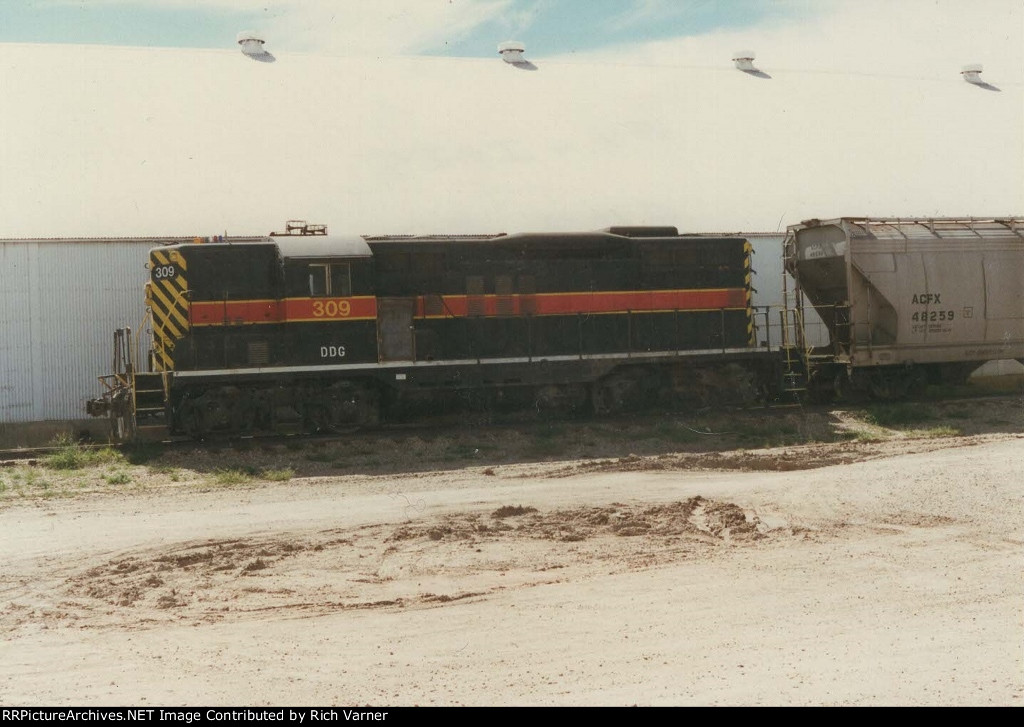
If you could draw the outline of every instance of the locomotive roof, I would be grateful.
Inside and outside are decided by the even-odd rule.
[[[602,230],[570,232],[543,232],[483,234],[479,235],[399,235],[366,237],[372,249],[382,251],[389,248],[392,252],[405,251],[426,251],[431,248],[435,252],[454,247],[483,245],[516,250],[535,249],[562,250],[571,249],[604,249],[617,246],[630,246],[634,240],[680,240],[675,228],[607,228]],[[633,234],[621,234],[612,230],[624,232],[628,230]]]
[[[316,235],[298,235],[290,236],[285,235],[271,238],[278,246],[282,259],[299,258],[350,257],[371,257],[371,251],[366,241],[361,236],[355,235],[338,236]]]

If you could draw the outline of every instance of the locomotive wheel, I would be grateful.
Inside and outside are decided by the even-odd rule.
[[[342,428],[354,426],[371,426],[380,422],[380,409],[379,396],[375,390],[365,385],[343,382],[328,386],[326,390],[315,387],[308,387],[303,394],[306,428],[314,432],[332,432]]]
[[[534,407],[538,414],[565,415],[573,414],[585,409],[590,393],[585,385],[579,384],[564,384],[540,387],[536,392],[534,402]]]
[[[658,376],[653,372],[642,369],[635,369],[609,375],[593,385],[591,393],[591,404],[595,414],[617,413],[642,407],[654,398],[657,388]]]
[[[194,400],[186,396],[179,405],[176,410],[174,416],[174,424],[179,427],[189,436],[197,439],[201,438],[200,422],[197,416],[197,410]]]

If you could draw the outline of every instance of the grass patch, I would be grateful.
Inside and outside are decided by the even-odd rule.
[[[74,470],[86,467],[123,461],[121,453],[110,447],[95,449],[84,448],[75,440],[67,434],[60,434],[52,441],[55,451],[41,458],[40,463],[43,467],[55,470]]]
[[[295,474],[294,470],[287,468],[283,468],[281,469],[272,469],[264,470],[261,475],[264,479],[272,481],[287,481],[293,478]]]
[[[886,404],[872,406],[865,410],[863,418],[868,423],[884,427],[897,428],[933,419],[935,418],[934,414],[927,408],[911,404]]]
[[[124,471],[114,473],[104,476],[104,478],[108,484],[117,485],[129,484],[131,481],[131,477]]]
[[[248,482],[252,479],[252,474],[246,470],[240,469],[222,469],[213,471],[214,480],[217,484],[226,486],[242,484]]]
[[[872,432],[867,430],[859,429],[847,432],[847,437],[855,441],[865,443],[882,441],[892,436],[888,434],[881,434],[876,432]]]

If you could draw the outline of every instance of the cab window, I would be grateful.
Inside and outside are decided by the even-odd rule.
[[[308,269],[308,275],[309,293],[311,297],[346,297],[351,296],[351,284],[350,265],[346,263],[336,264],[309,264]]]

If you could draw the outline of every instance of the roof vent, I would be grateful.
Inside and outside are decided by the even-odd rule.
[[[756,54],[752,51],[746,50],[744,51],[738,51],[733,54],[733,60],[736,68],[742,71],[749,72],[757,70],[753,64]]]
[[[274,62],[276,59],[273,55],[264,49],[265,40],[253,31],[243,31],[237,34],[237,42],[241,47],[242,53],[251,59],[262,62]]]
[[[980,78],[980,75],[983,70],[983,65],[975,63],[962,66],[961,74],[964,80],[970,83],[978,85],[985,84]]]
[[[523,63],[525,60],[522,55],[525,50],[525,45],[519,41],[510,40],[498,44],[498,51],[504,61],[511,64]]]

